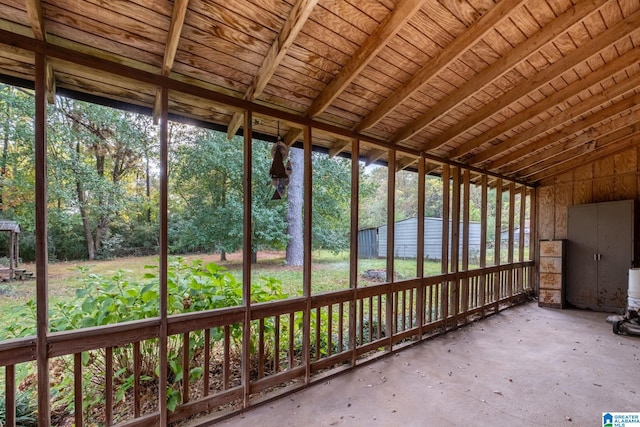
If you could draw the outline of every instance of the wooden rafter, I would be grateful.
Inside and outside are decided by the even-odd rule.
[[[174,0],[173,12],[168,35],[168,40],[165,46],[165,51],[162,66],[162,76],[168,76],[172,69],[180,38],[188,6],[189,0]]]
[[[566,160],[558,159],[548,168],[528,176],[529,182],[535,182],[546,181],[553,177],[585,164],[593,162],[599,159],[613,155],[633,147],[640,145],[640,131],[620,139],[615,140],[613,136],[608,136],[599,141],[594,145],[586,145],[582,148],[578,149],[578,153],[572,152],[565,155]]]
[[[364,119],[357,125],[356,130],[360,132],[373,126],[391,112],[404,101],[416,92],[425,84],[441,71],[458,59],[472,45],[476,43],[490,31],[496,23],[508,16],[523,0],[502,0],[485,14],[470,28],[445,48],[434,59],[430,61],[404,85],[393,93],[390,97],[380,104]]]
[[[291,127],[284,137],[283,142],[289,147],[291,147],[302,135],[304,131],[304,129],[303,128]]]
[[[348,140],[341,140],[337,142],[336,142],[333,146],[329,148],[329,157],[332,158],[339,154],[343,151],[348,148],[352,145],[352,141]]]
[[[365,164],[368,165],[372,164],[386,155],[387,155],[388,151],[386,150],[382,150],[374,149],[366,156],[365,160]]]
[[[618,97],[634,90],[640,83],[638,77],[634,77],[621,82],[605,91],[593,96],[582,102],[553,116],[539,125],[531,128],[509,139],[508,147],[503,143],[496,146],[496,151],[492,152],[493,148],[487,149],[489,157],[482,156],[483,152],[469,159],[468,164],[476,164],[501,153],[508,148],[514,148],[523,143],[537,136],[548,132],[559,126],[569,122],[579,116],[610,102]],[[525,152],[520,149],[509,153],[491,163],[491,168],[498,168],[513,161],[517,160],[524,154],[531,151],[527,148]],[[535,148],[534,144],[531,149]]]
[[[396,163],[396,171],[400,171],[405,169],[410,166],[418,162],[419,158],[415,157],[403,157],[405,158],[400,158]]]
[[[30,25],[36,39],[46,42],[47,36],[44,23],[43,12],[40,0],[25,0],[25,4],[29,20]]]
[[[410,1],[399,2],[385,20],[351,57],[348,61],[336,76],[325,88],[322,92],[314,101],[306,113],[310,117],[315,117],[322,113],[344,90],[353,80],[386,45],[390,39],[396,35],[407,21],[412,18],[423,5],[426,0],[414,0]]]
[[[173,6],[172,17],[170,25],[161,68],[161,76],[169,76],[172,69],[180,38],[188,6],[189,0],[175,0]],[[157,90],[153,113],[153,120],[157,125],[160,115],[160,103],[161,91]]]
[[[571,152],[580,151],[588,151],[620,140],[640,131],[640,110],[636,110],[632,114],[623,116],[613,120],[605,126],[583,134],[561,144],[557,144],[543,151],[534,154],[513,165],[508,170],[513,173],[523,171],[519,174],[528,176],[542,171],[552,165],[569,160],[576,155]]]
[[[522,158],[533,152],[550,147],[563,139],[575,134],[583,133],[576,138],[581,139],[592,139],[600,135],[602,131],[599,127],[595,128],[593,127],[610,118],[635,108],[635,106],[640,104],[640,93],[634,96],[621,101],[586,118],[573,123],[529,144],[527,144],[492,163],[491,167],[497,169],[513,161],[518,160],[518,167],[527,164],[527,160]],[[619,126],[624,126],[629,125],[629,115],[624,115],[624,120]],[[509,167],[501,170],[515,171],[520,170]],[[603,129],[607,126],[601,126]],[[547,149],[544,153],[548,153]]]
[[[271,46],[258,71],[254,76],[244,96],[244,100],[253,101],[261,94],[294,41],[310,15],[319,0],[298,0],[292,9],[282,29]],[[234,113],[227,129],[227,138],[232,138],[239,128],[242,122],[242,113]]]
[[[56,86],[56,82],[54,70],[53,66],[51,61],[46,61],[46,96],[48,104],[54,104],[55,100]]]
[[[609,29],[591,42],[577,49],[537,74],[531,79],[519,85],[505,94],[477,110],[458,125],[452,127],[423,146],[425,150],[435,149],[465,131],[471,126],[477,124],[490,117],[497,111],[514,102],[551,81],[559,75],[573,68],[577,64],[583,62],[637,29],[640,22],[640,12],[636,12],[625,20]],[[518,115],[504,122],[479,136],[461,145],[450,153],[450,158],[457,158],[467,153],[475,148],[500,136],[527,119],[534,116],[556,104],[560,100],[579,92],[584,89],[587,80],[594,82],[585,87],[588,87],[604,79],[611,74],[613,68],[609,63],[592,73],[587,77],[548,97],[528,110],[526,116]],[[614,66],[622,66],[625,61],[616,58]],[[630,58],[634,54],[626,53],[625,57]],[[629,62],[624,68],[633,62]]]
[[[570,27],[598,9],[609,0],[596,0],[587,2],[581,2],[558,17],[515,48],[509,54],[504,56],[481,72],[458,89],[438,102],[433,108],[424,113],[394,136],[394,141],[399,142],[410,138],[466,100],[478,91],[506,73],[519,63],[525,60],[543,45],[553,40],[566,31]]]

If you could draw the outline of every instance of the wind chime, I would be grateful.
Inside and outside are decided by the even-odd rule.
[[[291,163],[288,158],[289,150],[288,146],[284,143],[280,135],[279,122],[278,123],[277,139],[272,149],[272,163],[269,171],[275,191],[272,197],[272,200],[279,200],[286,194],[286,188],[289,183],[289,177],[292,171]]]

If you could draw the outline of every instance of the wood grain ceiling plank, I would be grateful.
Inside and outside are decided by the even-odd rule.
[[[357,50],[340,70],[334,79],[328,84],[320,95],[315,100],[307,112],[307,117],[315,117],[322,113],[335,99],[371,61],[408,20],[412,18],[415,14],[422,6],[426,0],[417,0],[409,2],[402,2],[398,4],[388,16],[365,41]]]
[[[610,142],[606,145],[593,148],[588,147],[580,149],[564,162],[557,161],[554,165],[544,170],[535,173],[527,177],[528,182],[535,183],[547,183],[555,177],[582,165],[596,161],[621,152],[633,147],[640,145],[640,133],[636,133],[619,140]]]
[[[553,160],[555,156],[560,155],[566,151],[587,143],[615,132],[621,131],[623,137],[625,130],[631,125],[640,121],[640,113],[636,110],[630,113],[612,120],[610,117],[602,117],[601,114],[594,114],[595,118],[590,122],[609,120],[609,122],[600,125],[596,127],[597,122],[593,124],[591,129],[584,127],[580,129],[583,133],[566,141],[560,143],[556,140],[545,146],[543,145],[539,148],[532,147],[530,151],[521,157],[518,162],[512,163],[508,166],[503,168],[494,168],[507,176],[534,166],[542,161]],[[551,135],[552,139],[558,139],[556,135]],[[575,134],[565,134],[564,137],[575,135]],[[576,125],[582,125],[582,123],[576,123]],[[538,140],[535,145],[539,145]],[[603,110],[603,115],[606,114]],[[533,153],[532,155],[525,155]]]
[[[573,25],[602,6],[608,0],[595,0],[597,1],[582,2],[570,9],[548,24],[525,41],[514,48],[511,52],[489,66],[438,103],[436,107],[431,109],[423,114],[412,124],[399,132],[394,138],[396,142],[412,137],[433,122],[466,100],[476,92],[502,76],[510,70],[517,64],[523,61],[543,46],[556,38],[565,31],[565,29]],[[426,144],[424,150],[431,150],[439,146],[435,142]],[[444,137],[436,141],[444,143]]]
[[[467,30],[454,40],[431,61],[426,65],[410,80],[390,97],[382,103],[364,119],[355,129],[359,132],[371,128],[392,110],[417,91],[426,83],[462,55],[468,48],[476,43],[486,34],[491,31],[496,23],[508,16],[520,5],[520,0],[503,0],[491,9]]]
[[[495,112],[523,97],[534,90],[538,90],[559,75],[570,70],[577,64],[595,55],[617,41],[640,28],[640,11],[605,32],[594,39],[592,43],[575,50],[561,60],[553,64],[514,90],[488,104],[465,121],[450,129],[439,137],[425,145],[425,151],[438,147],[476,124],[492,116]],[[527,116],[515,116],[495,127],[490,131],[460,146],[450,153],[450,158],[457,158],[482,145],[494,139],[531,117],[535,116],[568,98],[598,83],[614,73],[619,69],[623,69],[632,65],[638,55],[637,48],[601,67],[588,76],[559,91],[549,95],[544,101],[537,104],[529,110]]]
[[[292,9],[280,32],[271,46],[260,67],[250,83],[244,96],[245,100],[253,101],[260,96],[290,47],[293,43],[306,22],[317,3],[318,0],[298,0]],[[228,126],[227,135],[229,139],[237,132],[242,123],[242,114],[236,112]]]
[[[583,129],[590,127],[599,122],[599,117],[602,113],[606,118],[620,113],[633,107],[636,103],[640,103],[640,95],[637,95],[621,101],[605,109],[582,120],[564,127],[534,142],[523,145],[527,141],[550,130],[548,121],[544,121],[541,126],[533,128],[510,139],[507,147],[502,144],[497,145],[485,150],[468,160],[469,164],[478,164],[497,156],[498,156],[506,150],[510,150],[521,145],[523,146],[492,162],[489,167],[492,169],[501,167],[507,164],[517,160],[529,153],[541,149]],[[573,108],[567,111],[565,117],[568,121],[585,113],[584,109],[593,105],[586,105],[583,107]],[[607,93],[606,103],[611,99],[611,93]]]

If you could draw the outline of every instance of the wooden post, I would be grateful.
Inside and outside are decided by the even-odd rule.
[[[469,270],[469,250],[470,228],[470,171],[465,168],[463,175],[463,188],[462,221],[463,225],[462,242],[462,264],[461,268],[464,272]],[[467,320],[467,313],[469,309],[469,278],[465,278],[461,280],[462,291],[461,289],[462,322],[466,324]]]
[[[358,275],[358,252],[359,248],[358,243],[359,217],[359,178],[360,174],[359,157],[359,139],[352,139],[351,162],[351,204],[350,245],[350,288],[354,290],[352,299],[349,303],[349,344],[351,351],[351,365],[355,367],[357,354],[356,348],[357,346],[356,340],[357,318],[356,314],[357,308],[356,294]]]
[[[388,186],[387,197],[387,238],[386,281],[391,284],[390,288],[386,295],[386,315],[385,319],[386,327],[386,332],[388,340],[387,348],[388,352],[392,350],[394,323],[394,306],[393,302],[394,296],[393,290],[394,276],[394,270],[395,266],[394,261],[395,246],[394,242],[395,236],[395,194],[396,172],[396,154],[395,150],[388,150]]]
[[[449,165],[445,164],[442,169],[442,219],[442,236],[441,259],[441,273],[445,274],[449,272],[449,250],[450,210],[450,169]],[[441,304],[442,318],[445,329],[447,328],[447,320],[449,313],[449,282],[445,281],[441,284],[442,288],[440,293],[441,299]]]
[[[501,230],[502,218],[501,220],[502,212],[502,180],[497,178],[496,185],[496,196],[495,231],[494,260],[494,265],[500,265],[501,249]],[[494,310],[497,314],[499,307],[501,283],[501,276],[499,271],[494,274],[494,288],[493,290],[495,302]]]
[[[508,243],[508,263],[513,264],[514,260],[515,238],[514,240],[515,218],[515,198],[516,192],[515,183],[511,182],[509,186],[509,220]],[[508,274],[507,285],[507,294],[510,305],[512,302],[515,270],[511,269]]]
[[[36,248],[36,299],[37,335],[36,350],[37,354],[38,402],[38,425],[48,426],[50,421],[49,362],[47,352],[48,328],[48,281],[47,212],[47,155],[46,132],[46,59],[44,54],[38,52],[35,56],[35,162],[36,188],[35,200],[36,210],[36,228],[35,232]]]
[[[479,266],[482,269],[486,267],[487,243],[487,228],[488,222],[487,218],[488,212],[488,202],[487,175],[484,173],[481,177],[481,225]],[[481,314],[483,318],[485,315],[486,293],[486,274],[482,274],[480,277],[480,294]]]
[[[424,245],[425,225],[425,174],[426,166],[424,157],[418,158],[418,206],[417,219],[418,223],[417,232],[417,276],[420,280],[420,284],[417,289],[416,296],[416,305],[418,328],[418,332],[417,339],[421,339],[423,334],[423,328],[425,315],[425,311],[424,272],[424,257],[425,249]]]
[[[459,272],[459,259],[460,231],[461,185],[461,171],[459,167],[453,167],[452,172],[453,184],[451,198],[451,249],[450,272]],[[458,316],[460,312],[460,279],[456,278],[451,284],[450,293],[450,309],[452,313],[455,329],[458,325]]]
[[[160,419],[160,427],[166,427],[168,423],[167,390],[168,381],[167,377],[168,373],[168,303],[168,89],[164,86],[161,90],[160,156],[160,210],[159,214],[160,228],[160,267],[159,312],[160,320],[159,343],[159,388],[158,392]]]
[[[535,259],[537,252],[537,206],[537,198],[535,189],[529,187],[528,191],[530,208],[529,215],[529,260]],[[534,268],[529,268],[529,285],[532,290],[537,290],[537,284],[535,281],[537,276]]]
[[[304,241],[303,270],[303,295],[306,299],[306,307],[303,317],[303,355],[305,366],[305,385],[310,382],[311,367],[310,340],[311,293],[312,253],[312,164],[312,128],[308,126],[304,128],[304,192],[303,199],[304,212],[303,225],[304,229],[303,236]],[[316,320],[317,326],[321,325],[319,315]],[[318,345],[317,349],[318,359],[320,356],[320,349]]]
[[[252,111],[245,111],[243,131],[244,137],[244,167],[243,184],[244,202],[243,235],[243,303],[245,310],[243,333],[241,361],[241,380],[244,388],[243,399],[243,408],[249,407],[250,393],[250,376],[251,362],[250,357],[251,341],[251,281],[252,233],[252,163],[253,159],[252,152]]]

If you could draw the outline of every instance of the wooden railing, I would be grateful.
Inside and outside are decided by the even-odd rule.
[[[173,350],[174,360],[167,361],[167,372],[159,372],[160,318],[50,334],[46,340],[51,375],[71,375],[72,381],[52,395],[52,399],[67,398],[74,402],[76,410],[71,414],[77,427],[95,424],[96,419],[108,426],[157,426],[164,415],[169,423],[200,414],[203,421],[216,419],[291,391],[440,333],[500,310],[522,300],[524,295],[532,289],[533,261],[529,261],[334,292],[252,305],[247,316],[247,307],[235,307],[168,317],[166,345]],[[16,369],[36,360],[36,338],[26,338],[0,342],[0,366],[4,366],[5,426],[16,426]],[[168,400],[174,399],[175,409],[162,415],[158,397],[158,378],[163,376],[169,386]],[[104,414],[85,413],[82,409],[88,398],[87,389],[104,399]],[[97,366],[97,371],[106,373],[100,381],[88,373]]]

